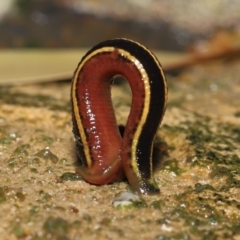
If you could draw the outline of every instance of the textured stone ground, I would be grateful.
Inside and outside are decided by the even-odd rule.
[[[162,125],[157,136],[162,155],[158,158],[161,167],[156,170],[155,177],[161,191],[161,195],[151,196],[142,196],[142,200],[127,208],[114,208],[112,204],[117,194],[129,190],[128,184],[124,182],[98,187],[88,184],[75,174],[74,164],[75,160],[75,147],[73,139],[69,99],[70,83],[56,83],[0,88],[0,159],[1,163],[0,174],[0,239],[110,239],[189,239],[240,239],[240,97],[239,62],[223,62],[205,66],[197,66],[174,77],[168,77],[169,89],[169,104]],[[130,98],[128,90],[125,85],[113,87],[113,97],[118,123],[124,123],[130,106]]]

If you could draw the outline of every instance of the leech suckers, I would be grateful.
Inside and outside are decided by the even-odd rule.
[[[77,154],[81,165],[77,166],[76,170],[87,182],[98,185],[110,183],[121,180],[125,175],[133,190],[140,193],[158,193],[159,189],[154,180],[152,166],[152,156],[153,142],[158,128],[164,115],[167,99],[167,83],[161,66],[155,55],[142,45],[134,41],[126,39],[115,39],[102,42],[95,46],[85,54],[75,71],[72,83],[71,95],[73,126],[73,130],[76,142]],[[111,100],[111,87],[112,79],[117,75],[122,75],[129,83],[132,93],[132,103],[131,108],[124,133],[122,138],[119,132]]]

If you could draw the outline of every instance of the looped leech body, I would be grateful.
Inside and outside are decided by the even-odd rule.
[[[167,85],[162,68],[156,57],[146,48],[140,44],[131,40],[123,39],[113,39],[100,43],[87,52],[80,62],[74,74],[72,83],[71,96],[73,115],[73,130],[75,137],[78,157],[82,165],[77,167],[77,171],[87,182],[98,185],[105,184],[121,180],[125,175],[133,190],[140,193],[156,193],[160,190],[155,183],[152,170],[152,153],[154,137],[160,124],[165,111],[167,99]],[[111,85],[113,77],[117,75],[122,75],[129,83],[132,93],[132,103],[131,108],[124,133],[122,138],[119,132],[111,101]]]

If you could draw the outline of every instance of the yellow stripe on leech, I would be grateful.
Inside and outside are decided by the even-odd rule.
[[[142,129],[143,125],[146,121],[147,115],[149,111],[151,94],[150,89],[149,79],[142,65],[140,64],[138,67],[139,70],[140,68],[140,72],[144,80],[145,92],[144,111],[139,123],[139,127],[136,132],[133,139],[134,143],[132,147],[132,153],[134,156],[132,160],[132,165],[135,172],[138,176],[140,178],[141,178],[139,170],[137,166],[137,159],[136,155],[137,151],[137,146],[138,142]],[[144,46],[137,42],[127,39],[124,40],[130,41],[136,44],[149,54],[152,58],[157,66],[161,74],[162,79],[164,86],[164,107],[163,111],[165,111],[167,100],[167,92],[168,92],[166,79],[161,65],[160,64],[158,60],[154,54]],[[153,180],[152,172],[150,174],[150,181]],[[150,161],[150,170],[152,171],[152,161]],[[151,156],[152,154],[152,148],[151,150]],[[162,118],[163,116],[165,114],[162,114]],[[146,74],[146,78],[145,75],[145,73]]]
[[[134,43],[138,44],[141,47],[146,51],[147,51],[154,61],[158,67],[158,68],[160,71],[162,79],[164,86],[164,103],[163,110],[164,112],[166,108],[167,98],[168,94],[166,93],[168,92],[167,83],[162,67],[160,63],[154,54],[144,46],[136,42]],[[153,182],[154,182],[153,176],[152,173],[153,168],[152,167],[152,161],[150,161],[150,168],[151,172],[150,174],[150,178],[149,180]],[[151,152],[151,156],[152,156],[153,146],[152,144]],[[164,113],[163,111],[162,117],[163,118]],[[161,118],[160,123],[162,120]],[[148,110],[149,112],[149,109]]]
[[[145,123],[149,112],[150,102],[150,88],[149,79],[147,74],[144,68],[137,58],[136,58],[128,52],[124,50],[118,48],[118,52],[134,64],[138,70],[141,76],[141,80],[143,81],[144,87],[144,98],[143,111],[136,130],[134,135],[133,138],[131,149],[131,156],[132,156],[131,160],[131,164],[133,168],[133,170],[140,180],[141,174],[138,167],[137,151],[137,147],[142,130],[143,126]]]
[[[138,125],[137,129],[134,135],[133,144],[131,148],[132,156],[131,162],[134,171],[139,178],[142,177],[138,168],[137,157],[136,153],[137,149],[138,142],[142,129],[147,117],[149,109],[150,97],[150,89],[149,80],[145,70],[140,62],[132,55],[128,52],[122,49],[118,49],[118,52],[124,57],[131,61],[137,68],[144,82],[145,93],[143,113]],[[82,121],[80,116],[81,114],[78,107],[78,100],[76,94],[76,90],[78,81],[78,77],[81,70],[86,62],[93,57],[100,53],[107,52],[112,52],[116,49],[113,47],[104,47],[94,51],[85,57],[83,61],[78,66],[73,79],[72,95],[73,99],[73,109],[75,117],[81,138],[82,144],[88,168],[92,165],[92,161],[89,147],[86,135],[84,129]]]
[[[78,99],[76,95],[77,90],[76,92],[77,87],[79,74],[85,63],[93,57],[100,53],[105,52],[113,52],[115,48],[113,47],[103,47],[92,52],[84,58],[84,60],[80,62],[75,72],[72,85],[72,92],[73,110],[74,114],[77,124],[77,125],[83,146],[83,148],[87,164],[88,168],[89,167],[91,166],[93,161],[91,158],[89,146],[85,133],[82,121],[80,116],[81,114],[80,110],[78,106]]]
[[[117,49],[121,56],[125,57],[132,62],[137,68],[139,72],[142,77],[144,85],[144,90],[145,94],[143,112],[135,133],[133,139],[133,143],[131,148],[131,152],[132,156],[131,163],[134,171],[139,178],[142,178],[138,167],[137,156],[137,147],[139,140],[140,135],[142,131],[143,126],[145,123],[149,112],[151,92],[150,94],[150,85],[148,76],[140,61],[128,52],[122,49]],[[92,166],[92,160],[90,155],[90,151],[89,147],[80,115],[81,114],[78,107],[78,100],[76,94],[76,88],[78,81],[78,77],[81,70],[86,62],[93,57],[100,53],[107,52],[112,52],[116,49],[113,47],[104,47],[94,51],[85,57],[83,61],[79,65],[74,75],[72,92],[73,100],[73,108],[75,117],[81,138],[83,146],[85,156],[88,167]],[[167,87],[163,72],[161,67],[158,61],[152,53],[148,49],[141,45],[135,42],[137,44],[150,54],[159,68],[164,82],[165,90],[165,102],[167,99]]]
[[[167,98],[167,92],[168,92],[166,79],[163,71],[162,67],[159,62],[155,55],[147,48],[139,43],[128,39],[123,38],[121,39],[126,40],[132,42],[136,44],[144,50],[151,56],[158,67],[161,73],[161,74],[163,81],[165,91],[163,92],[165,92],[164,99],[165,97],[164,102],[164,109],[166,108]]]

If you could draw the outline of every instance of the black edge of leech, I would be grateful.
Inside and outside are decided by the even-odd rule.
[[[72,118],[73,128],[72,132],[73,131],[75,142],[76,148],[77,160],[75,164],[77,166],[79,166],[79,162],[81,167],[83,165],[86,166],[87,166],[87,163],[82,142],[78,127],[76,121],[75,116],[74,118],[74,113],[72,113]],[[73,103],[71,104],[73,105]],[[73,106],[71,107],[73,108]]]
[[[140,157],[138,155],[137,159],[146,159],[152,156],[152,143],[147,143],[151,145],[146,148],[146,141],[144,141],[144,138],[148,137],[149,139],[153,139],[158,128],[165,110],[165,87],[165,80],[160,69],[161,65],[158,60],[152,52],[146,50],[142,45],[130,40],[122,39],[115,39],[111,40],[108,40],[104,42],[100,43],[93,48],[92,51],[99,48],[104,47],[113,47],[122,49],[130,53],[137,59],[139,59],[149,77],[149,80],[151,95],[150,107],[148,116],[144,125],[139,139],[137,149],[147,149],[150,151],[142,151],[136,154],[142,156]],[[150,165],[149,161],[140,161],[139,164],[140,171],[142,174],[143,179],[148,179],[151,173],[150,170]],[[162,103],[159,107],[159,99],[160,99]]]
[[[84,152],[84,148],[82,142],[80,132],[77,123],[74,111],[73,112],[74,107],[73,96],[72,98],[73,92],[73,84],[71,87],[71,96],[72,114],[73,132],[75,140],[76,150],[77,156],[77,160],[76,165],[78,166],[80,162],[81,164],[82,165],[87,166],[87,162],[86,157]],[[78,76],[76,76],[77,70],[78,72],[79,67],[86,57],[94,51],[94,50],[99,49],[98,45],[96,45],[85,53],[85,54],[81,59],[78,64],[73,74],[72,81],[77,77],[78,78]],[[79,102],[77,91],[78,91],[76,86],[75,95],[78,103],[78,100]],[[85,136],[87,136],[87,134],[85,130],[84,128]],[[76,84],[78,83],[78,80],[77,79]],[[80,74],[81,70],[79,73]],[[81,119],[81,116],[80,117]]]
[[[76,147],[77,161],[74,165],[79,166],[79,163],[81,164],[80,166],[87,166],[87,162],[86,157],[84,152],[84,148],[82,142],[80,132],[77,123],[74,111],[73,112],[74,107],[73,94],[73,83],[71,86],[71,99],[72,115],[72,119],[73,129],[72,131],[74,135],[75,143]],[[73,74],[72,81],[72,83],[76,76],[77,70],[78,70],[80,65],[86,57],[90,54],[92,49],[90,49],[81,59],[78,64]],[[77,99],[77,103],[79,101],[77,91],[78,88],[76,86],[76,90],[75,95]],[[87,136],[86,133],[85,131],[85,136]],[[77,80],[76,85],[78,81],[79,80]],[[80,117],[81,119],[81,116]]]

